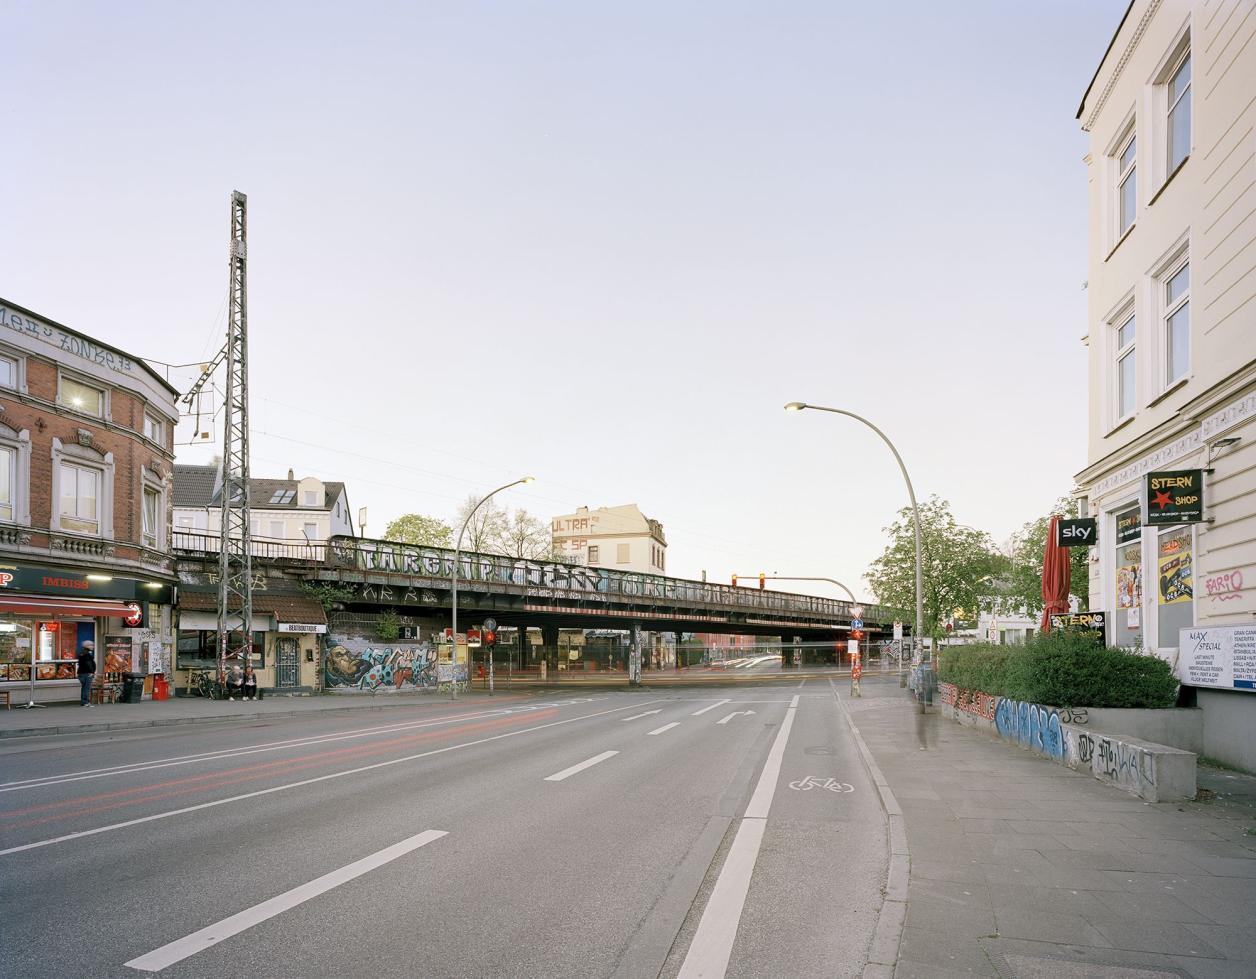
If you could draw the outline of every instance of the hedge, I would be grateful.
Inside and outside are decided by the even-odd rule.
[[[963,689],[977,690],[1014,699],[1061,707],[1167,708],[1177,703],[1178,682],[1169,663],[1157,657],[1100,645],[1096,639],[1085,633],[1057,631],[1032,637],[1022,646],[971,645],[942,648],[938,667],[939,679]]]

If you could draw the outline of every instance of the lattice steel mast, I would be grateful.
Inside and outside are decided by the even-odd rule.
[[[224,673],[229,640],[234,635],[233,624],[238,624],[239,642],[238,651],[245,665],[251,648],[252,586],[249,487],[247,313],[247,199],[245,194],[234,190],[231,197],[231,237],[229,258],[230,278],[225,356],[227,367],[222,465],[218,613],[218,669],[220,676]]]

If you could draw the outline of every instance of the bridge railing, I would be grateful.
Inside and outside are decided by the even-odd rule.
[[[250,556],[267,559],[299,561],[322,564],[326,559],[328,545],[324,542],[312,542],[253,536],[250,536]],[[173,546],[175,550],[196,552],[206,554],[219,554],[220,536],[203,531],[175,529],[173,533]]]

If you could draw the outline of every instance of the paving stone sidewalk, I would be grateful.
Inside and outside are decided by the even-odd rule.
[[[906,921],[893,974],[898,979],[945,979],[972,975],[1019,979],[1167,979],[1253,979],[1256,975],[1256,778],[1200,767],[1200,801],[1152,804],[932,713],[920,713],[906,691],[888,683],[865,684],[862,699],[841,698],[903,811],[910,858]]]

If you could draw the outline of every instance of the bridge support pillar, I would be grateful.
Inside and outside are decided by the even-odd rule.
[[[633,622],[631,630],[631,635],[628,671],[629,685],[634,686],[639,686],[641,682],[641,671],[643,636],[640,622]]]
[[[559,633],[559,626],[546,624],[540,627],[542,639],[542,657],[547,661],[549,670],[556,670],[558,665]]]

